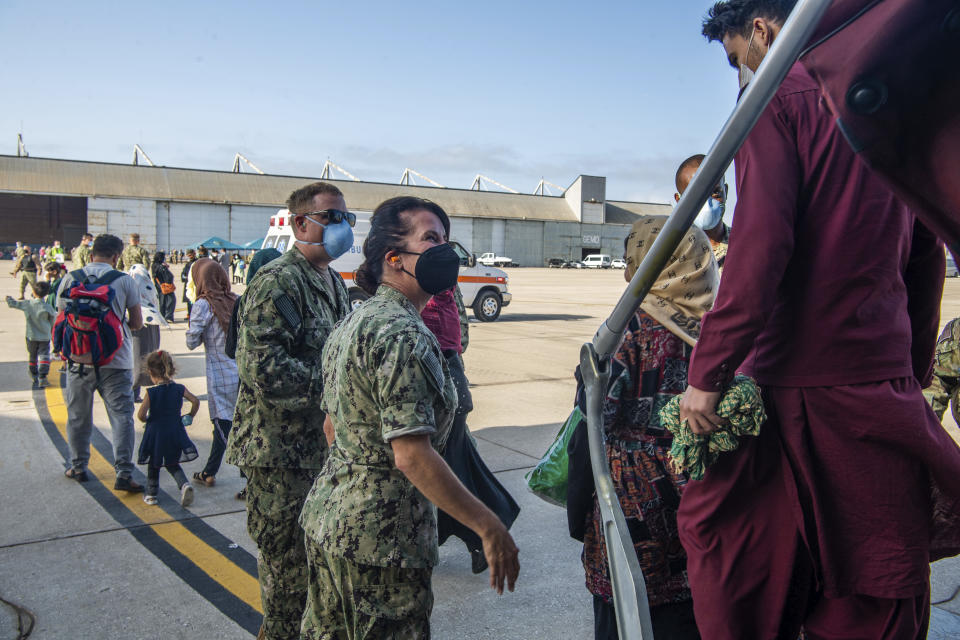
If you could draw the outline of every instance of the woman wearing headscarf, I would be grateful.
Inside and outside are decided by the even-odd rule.
[[[150,271],[158,294],[159,310],[164,319],[169,322],[173,322],[176,302],[174,279],[173,275],[165,261],[166,257],[165,252],[157,251],[153,257]]]
[[[144,324],[142,328],[131,332],[134,361],[133,389],[135,402],[141,402],[140,387],[154,385],[143,364],[143,359],[149,354],[159,349],[160,343],[159,325],[167,326],[167,322],[160,312],[157,291],[151,276],[145,267],[139,263],[134,265],[127,271],[139,288]]]
[[[225,340],[237,296],[231,292],[231,285],[226,272],[219,264],[208,258],[201,258],[192,265],[192,275],[197,297],[192,309],[191,320],[186,333],[186,344],[189,349],[195,349],[202,344],[205,351],[205,364],[209,410],[214,429],[210,454],[203,470],[194,474],[193,479],[208,486],[215,485],[215,476],[220,467],[231,428],[238,392],[239,380],[236,362],[225,354]]]
[[[678,538],[677,511],[687,476],[672,469],[668,456],[672,441],[671,433],[660,424],[659,410],[672,396],[682,393],[686,387],[688,362],[700,330],[701,317],[712,307],[720,277],[708,237],[698,227],[690,229],[624,331],[623,341],[611,361],[611,375],[603,409],[606,454],[615,487],[646,582],[655,637],[682,639],[700,638],[694,618],[692,598],[686,575],[686,555]],[[602,522],[595,494],[585,510],[571,509],[571,530],[579,523],[584,535],[583,561],[587,587],[594,599],[595,639],[618,638]],[[635,222],[625,242],[626,278],[629,282],[667,220],[665,216],[645,216]]]

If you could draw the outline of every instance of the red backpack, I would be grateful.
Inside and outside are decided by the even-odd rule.
[[[123,324],[111,307],[116,293],[109,285],[124,274],[116,270],[110,270],[98,278],[87,275],[82,269],[71,272],[72,283],[60,296],[69,299],[64,309],[59,312],[53,330],[53,351],[61,354],[64,359],[83,365],[92,365],[95,369],[110,362],[123,343]]]

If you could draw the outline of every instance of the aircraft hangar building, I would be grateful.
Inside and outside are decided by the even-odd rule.
[[[83,232],[115,234],[123,238],[136,231],[146,249],[180,249],[214,235],[242,245],[266,235],[270,218],[283,204],[290,192],[319,178],[269,175],[0,155],[0,244],[19,240],[39,246],[59,239],[67,249],[77,245]],[[671,205],[606,200],[606,178],[581,175],[560,196],[523,194],[343,180],[324,180],[340,187],[352,211],[372,211],[382,200],[402,194],[427,198],[441,205],[451,217],[451,238],[478,255],[490,251],[510,257],[521,266],[543,266],[549,258],[580,259],[593,252],[620,256],[631,225],[640,214],[669,214]]]

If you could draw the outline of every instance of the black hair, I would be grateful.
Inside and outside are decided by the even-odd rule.
[[[165,252],[161,251],[156,251],[153,256],[152,263],[155,264],[164,263],[166,256]]]
[[[312,203],[315,196],[323,194],[327,194],[335,196],[343,197],[342,191],[337,187],[331,184],[323,182],[314,182],[298,189],[291,193],[286,202],[287,209],[292,213],[297,209],[312,207]]]
[[[675,176],[675,182],[678,193],[685,190],[685,186],[681,189],[681,176],[686,170],[692,167],[698,168],[705,158],[705,154],[695,154],[684,160],[679,166]]]
[[[39,281],[32,285],[33,290],[37,296],[37,297],[42,298],[47,296],[50,292],[50,283],[46,281]]]
[[[405,248],[409,224],[407,217],[402,215],[406,212],[422,209],[428,210],[439,218],[443,226],[446,238],[449,239],[450,231],[449,217],[441,207],[432,201],[412,196],[399,196],[387,200],[378,205],[370,219],[370,230],[363,244],[364,261],[356,271],[354,282],[370,295],[374,295],[382,280],[383,272],[383,263],[386,253],[392,250]]]
[[[727,0],[718,2],[709,10],[703,22],[702,33],[709,41],[722,41],[724,37],[730,34],[738,34],[748,39],[752,31],[752,23],[755,18],[761,17],[782,26],[796,4],[796,0]]]
[[[119,256],[123,251],[123,242],[119,237],[109,234],[102,234],[97,236],[94,240],[91,251],[91,255],[106,258],[111,258],[114,256]]]

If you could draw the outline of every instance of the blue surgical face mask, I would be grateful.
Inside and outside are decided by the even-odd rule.
[[[313,242],[296,239],[296,243],[308,245],[323,246],[332,260],[335,260],[344,254],[352,247],[354,238],[352,229],[347,220],[343,219],[336,223],[325,225],[307,216],[304,219],[324,228],[323,242]]]
[[[725,206],[714,198],[709,197],[694,222],[697,226],[706,231],[715,228],[722,220],[724,214]]]

